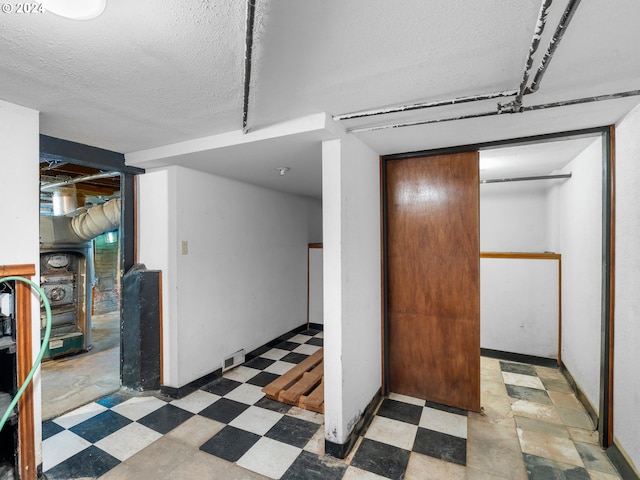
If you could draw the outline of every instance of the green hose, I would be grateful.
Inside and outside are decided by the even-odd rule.
[[[16,394],[0,421],[0,431],[2,430],[6,422],[34,375],[45,353],[49,341],[51,330],[51,310],[49,302],[45,294],[38,284],[29,279],[17,276],[11,276],[0,278],[0,283],[11,281],[19,281],[29,284],[39,295],[44,305],[46,313],[46,327],[40,351],[31,369],[24,382]]]

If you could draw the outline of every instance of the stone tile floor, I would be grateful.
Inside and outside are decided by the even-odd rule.
[[[103,480],[152,478],[159,479],[204,478],[236,479],[331,480],[422,479],[521,480],[572,479],[611,480],[620,478],[599,446],[589,418],[559,370],[482,358],[482,414],[465,412],[394,394],[382,401],[369,428],[358,441],[352,453],[343,461],[324,456],[323,416],[266,399],[260,389],[322,346],[323,332],[309,331],[283,338],[280,344],[179,401],[161,396],[133,396],[121,391],[43,424],[43,467],[48,479],[99,478]]]

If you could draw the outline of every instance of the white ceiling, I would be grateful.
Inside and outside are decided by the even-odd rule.
[[[480,151],[480,179],[483,180],[538,176],[554,174],[597,140],[600,136],[587,136],[582,138],[559,139],[542,143],[507,146]]]
[[[136,152],[239,130],[242,126],[245,0],[109,0],[104,15],[89,21],[72,21],[50,14],[1,14],[0,49],[0,99],[41,110],[41,133],[137,156]],[[516,89],[519,84],[542,0],[484,0],[476,3],[463,0],[325,0],[318,2],[294,0],[257,0],[248,125],[252,133],[278,123],[320,112],[335,115],[355,110]],[[546,73],[539,92],[525,97],[524,106],[640,89],[640,28],[640,2],[636,0],[586,0],[581,3]],[[611,124],[619,120],[640,101],[640,96],[627,99],[355,134],[380,154],[394,153],[468,144]],[[202,151],[180,156],[180,164],[291,192],[319,196],[321,135],[306,135],[262,143],[240,142],[229,156]],[[495,111],[497,102],[489,101],[340,122],[346,128]],[[535,69],[568,0],[554,0],[535,64]],[[276,183],[274,165],[294,164],[286,186]],[[169,164],[170,155],[156,165]]]

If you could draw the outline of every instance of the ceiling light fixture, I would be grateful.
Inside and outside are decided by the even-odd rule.
[[[62,17],[77,20],[88,20],[93,19],[102,14],[106,6],[106,0],[42,0],[43,9]]]
[[[290,169],[290,167],[276,167],[276,170],[278,170],[280,176],[284,176]]]

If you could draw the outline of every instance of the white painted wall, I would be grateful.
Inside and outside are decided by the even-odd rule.
[[[323,146],[323,203],[325,366],[325,439],[341,445],[346,442],[358,419],[381,386],[381,339],[380,254],[380,196],[379,159],[377,154],[355,137],[348,136],[340,140],[324,141]]]
[[[640,402],[640,381],[638,375],[638,366],[640,362],[640,324],[639,320],[640,306],[640,219],[639,211],[640,199],[640,139],[640,105],[623,119],[616,129],[616,222],[615,313],[614,404],[614,438],[616,443],[625,453],[638,473],[640,469],[640,442],[637,437],[640,430],[640,417],[637,413]]]
[[[481,348],[549,358],[557,358],[558,310],[557,270],[555,261],[508,259],[481,259],[480,279],[481,309]],[[549,229],[547,196],[550,183],[546,181],[523,181],[486,184],[480,184],[480,243],[482,252],[540,252],[549,251],[548,236]]]
[[[336,443],[344,443],[349,435],[343,419],[343,402],[344,392],[342,352],[343,346],[342,317],[342,298],[343,294],[342,277],[342,263],[343,259],[342,244],[342,174],[341,170],[342,158],[342,140],[323,141],[322,148],[323,222],[323,275],[324,331],[325,438]]]
[[[39,118],[37,111],[9,103],[0,100],[0,163],[2,171],[0,178],[0,191],[5,201],[0,222],[3,234],[0,240],[0,265],[27,264],[34,264],[36,268],[35,282],[39,282]],[[41,379],[39,370],[34,379],[34,428],[36,464],[40,464],[42,460],[41,425]],[[35,359],[40,349],[40,300],[34,295],[32,299],[33,358]]]
[[[562,333],[562,361],[586,396],[594,410],[598,411],[599,399],[601,316],[602,230],[602,144],[599,138],[558,173],[572,172],[571,180],[556,184],[549,192],[550,222],[557,227],[550,236],[549,242],[551,249],[562,254],[562,290],[563,294]]]
[[[482,258],[480,262],[481,266],[481,347],[494,350],[548,358],[557,358],[558,344],[558,304],[559,300],[558,277],[558,260]]]
[[[547,190],[549,183],[545,181],[525,181],[519,182],[480,184],[480,249],[484,252],[494,251],[507,252],[542,252],[548,249],[547,233],[548,229],[547,216]]]
[[[221,367],[222,357],[244,348],[247,352],[306,322],[307,247],[309,231],[309,199],[284,194],[181,167],[172,167],[144,175],[140,180],[140,261],[151,269],[165,270],[164,313],[165,385],[180,387]],[[188,241],[188,255],[181,254],[181,241]]]
[[[178,244],[176,228],[176,167],[170,167],[165,169],[149,170],[143,175],[137,175],[138,187],[137,193],[138,209],[138,250],[139,262],[145,264],[147,268],[162,271],[163,348],[163,385],[180,386],[178,375],[178,322],[173,320],[178,318],[177,307],[178,301],[177,266],[177,256],[173,247]]]

